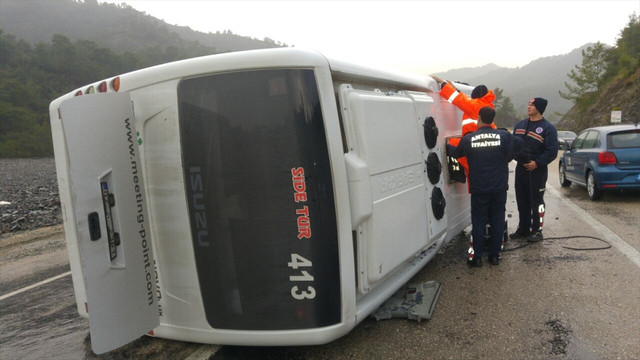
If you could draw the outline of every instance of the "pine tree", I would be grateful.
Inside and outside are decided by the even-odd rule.
[[[560,96],[565,99],[579,102],[583,100],[587,100],[591,96],[585,96],[592,94],[594,95],[600,92],[605,82],[605,75],[611,54],[611,49],[600,42],[598,42],[582,51],[583,60],[581,66],[575,65],[575,69],[572,69],[567,75],[575,84],[571,84],[564,82],[567,92],[559,91]]]
[[[502,95],[504,90],[500,88],[495,88],[494,92],[496,96],[495,104],[496,108],[496,115],[495,120],[496,126],[501,127],[512,127],[518,120],[516,112],[510,97]]]

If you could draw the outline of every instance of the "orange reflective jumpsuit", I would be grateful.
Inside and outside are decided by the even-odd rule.
[[[478,129],[477,123],[479,110],[483,107],[488,106],[495,109],[493,102],[496,97],[494,93],[490,89],[483,97],[472,99],[465,94],[459,91],[446,81],[440,92],[440,96],[457,107],[463,112],[461,137]],[[469,170],[466,157],[462,157],[457,160],[464,169],[467,177],[467,184],[469,184]],[[453,138],[448,141],[453,147],[458,145],[460,138]],[[494,124],[490,125],[494,130],[498,127]]]
[[[495,109],[493,102],[497,96],[490,90],[483,97],[472,99],[465,94],[459,91],[446,81],[440,92],[440,96],[459,108],[463,112],[461,138],[449,138],[449,144],[457,147],[462,137],[469,133],[478,130],[477,120],[479,116],[479,110],[484,107],[489,106]],[[457,159],[460,164],[465,170],[468,188],[470,194],[470,184],[468,163],[466,157],[462,157]],[[475,252],[473,246],[473,237],[470,237],[468,256],[468,260],[473,260]],[[494,122],[491,126],[494,129],[498,128]]]

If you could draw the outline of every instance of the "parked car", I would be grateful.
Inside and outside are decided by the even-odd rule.
[[[613,189],[640,189],[640,128],[636,125],[612,125],[606,126],[589,128],[581,132],[573,142],[572,146],[565,151],[559,161],[559,179],[561,186],[567,187],[573,183],[586,187],[590,200],[597,200],[602,194],[602,190]]]
[[[572,144],[574,140],[577,136],[575,132],[571,131],[557,131],[559,148],[564,149],[568,149]]]

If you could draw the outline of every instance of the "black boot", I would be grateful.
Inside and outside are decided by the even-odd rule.
[[[523,239],[527,238],[530,234],[531,233],[527,230],[528,231],[524,231],[519,228],[513,233],[509,235],[510,239],[514,240],[519,239]]]
[[[527,238],[527,242],[534,243],[543,240],[543,235],[541,231],[537,231],[537,232],[531,235]]]
[[[476,257],[475,258],[471,260],[467,260],[467,264],[472,267],[482,267],[482,261],[480,258]]]

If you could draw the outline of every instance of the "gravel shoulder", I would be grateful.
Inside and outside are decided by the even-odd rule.
[[[35,158],[33,159],[0,159],[0,262],[2,269],[0,273],[0,294],[5,294],[23,287],[70,270],[63,229],[54,158]]]
[[[10,159],[0,158],[0,234],[12,233],[44,227],[57,225],[62,223],[61,211],[54,158]]]

